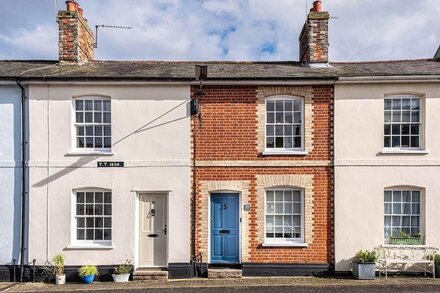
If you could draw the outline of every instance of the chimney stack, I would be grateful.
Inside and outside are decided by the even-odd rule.
[[[58,12],[57,21],[59,25],[59,61],[70,62],[81,62],[93,60],[94,56],[94,35],[85,18],[83,18],[83,11],[78,2],[70,0],[66,1],[66,10],[62,10]]]
[[[318,65],[322,64],[326,65],[329,61],[328,52],[329,43],[328,42],[328,29],[329,13],[326,11],[322,11],[322,0],[318,0],[313,2],[313,7],[311,8],[305,24],[304,25],[299,38],[300,46],[299,60],[308,65]]]

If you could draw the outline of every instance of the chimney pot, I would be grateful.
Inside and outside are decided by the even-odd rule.
[[[312,11],[319,12],[323,11],[322,10],[322,1],[320,0],[315,1],[313,3],[313,7]]]
[[[76,11],[76,6],[74,1],[68,0],[70,1],[66,1],[67,9],[67,11],[71,12]]]

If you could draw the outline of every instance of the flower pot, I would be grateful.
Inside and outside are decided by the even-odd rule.
[[[66,282],[66,275],[64,274],[62,275],[57,275],[55,276],[55,280],[57,285],[64,285]]]
[[[420,237],[390,237],[389,242],[389,244],[394,245],[422,245],[423,243],[422,238]]]
[[[375,274],[376,264],[374,263],[364,263],[366,264],[353,263],[353,276],[358,279],[366,280],[375,279]]]
[[[87,284],[92,284],[94,280],[95,276],[96,275],[85,275],[87,276],[82,276],[81,278],[84,283]]]
[[[112,274],[113,281],[116,282],[128,282],[129,280],[130,274]]]

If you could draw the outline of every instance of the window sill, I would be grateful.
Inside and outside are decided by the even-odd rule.
[[[304,156],[308,155],[308,152],[306,151],[265,151],[261,154],[264,155],[295,155]]]
[[[270,242],[266,242],[261,245],[264,247],[295,247],[304,248],[308,247],[308,245],[307,243],[303,243],[299,242],[297,243],[293,242],[279,243]]]
[[[112,152],[94,151],[75,151],[73,152],[69,152],[64,155],[67,156],[113,156],[116,154]]]
[[[70,245],[66,247],[65,250],[113,250],[115,247],[111,245]]]
[[[429,154],[429,151],[427,150],[412,150],[394,149],[382,149],[384,150],[380,151],[380,154],[387,155],[387,154],[394,155],[392,154],[399,155],[406,155],[404,154],[411,155],[424,155]]]

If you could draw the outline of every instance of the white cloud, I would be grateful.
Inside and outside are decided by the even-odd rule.
[[[304,0],[123,0],[79,0],[92,28],[96,24],[133,25],[133,30],[99,29],[99,47],[95,53],[97,59],[134,60],[298,60],[298,36],[305,19],[306,9]],[[344,0],[324,1],[324,8],[328,9],[332,15],[339,18],[330,20],[330,56],[332,60],[349,60],[394,59],[432,57],[440,42],[440,24],[438,0],[400,0],[397,6],[395,0],[383,0],[379,1],[363,0],[350,1]],[[2,11],[0,11],[0,55],[9,58],[24,58],[28,59],[57,58],[57,37],[55,19],[53,12],[53,0],[27,1],[8,2],[8,10],[35,11],[25,19],[35,25],[12,24],[11,20],[2,22]],[[43,9],[37,9],[42,2],[46,5]],[[59,8],[65,7],[63,1],[59,1]],[[310,8],[312,0],[308,0]]]

